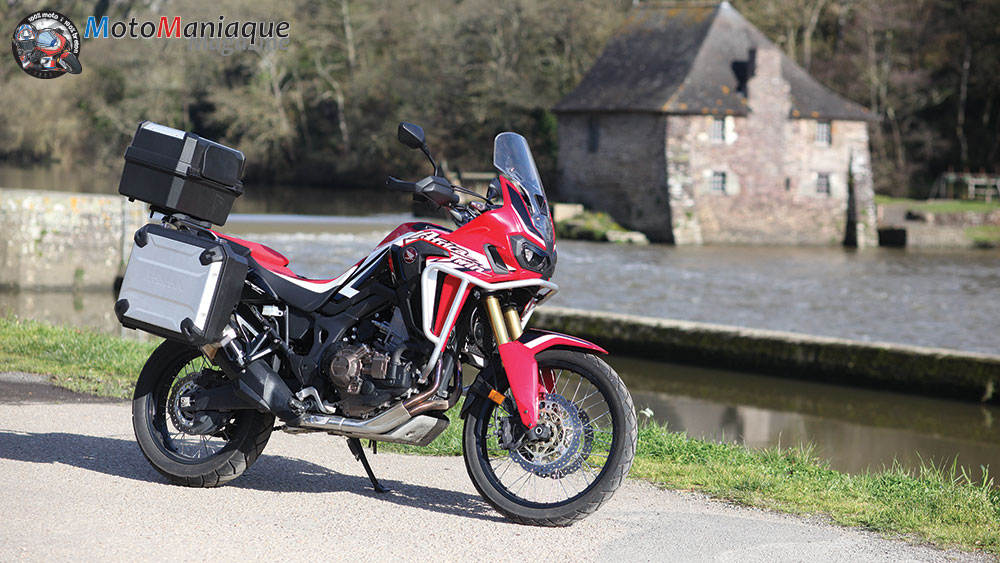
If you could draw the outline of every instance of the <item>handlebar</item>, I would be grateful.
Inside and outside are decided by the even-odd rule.
[[[390,176],[386,179],[386,186],[393,190],[406,192],[409,193],[416,193],[416,183],[406,181]]]

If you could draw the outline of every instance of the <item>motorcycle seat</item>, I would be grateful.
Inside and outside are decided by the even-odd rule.
[[[315,311],[329,300],[340,288],[357,267],[353,267],[337,278],[325,280],[310,279],[299,275],[288,268],[289,259],[274,249],[262,244],[219,233],[214,233],[220,237],[237,246],[242,247],[248,251],[253,265],[259,266],[256,271],[284,301],[293,307],[305,312]]]
[[[263,266],[273,266],[277,268],[286,268],[289,263],[289,259],[277,251],[265,245],[213,231],[213,233],[219,237],[243,247],[247,249],[255,260]]]
[[[314,280],[295,275],[291,277],[266,266],[257,270],[259,275],[267,282],[280,298],[296,309],[306,312],[312,312],[320,308],[341,288],[356,268],[353,267],[337,278],[330,280]]]

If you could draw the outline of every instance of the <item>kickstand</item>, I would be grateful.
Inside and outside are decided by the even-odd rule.
[[[363,465],[376,493],[384,493],[389,492],[389,490],[381,486],[376,478],[364,452],[361,442],[358,438],[348,438],[348,445],[351,452]]]

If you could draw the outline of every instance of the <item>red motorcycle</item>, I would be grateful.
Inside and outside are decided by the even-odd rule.
[[[77,56],[72,52],[69,40],[55,29],[44,29],[37,32],[33,26],[25,24],[18,28],[15,38],[20,61],[24,68],[37,70],[67,72],[71,74],[78,74],[82,72],[82,67]]]
[[[321,432],[347,437],[350,450],[361,461],[376,491],[383,491],[369,465],[360,440],[427,445],[450,424],[444,413],[466,395],[461,411],[465,466],[478,492],[498,511],[521,524],[566,526],[594,512],[621,485],[633,461],[637,438],[636,417],[630,394],[616,372],[598,356],[607,353],[595,344],[567,335],[525,328],[533,310],[558,291],[552,280],[557,257],[551,211],[528,144],[516,133],[502,133],[495,138],[494,164],[499,173],[485,197],[447,181],[433,160],[420,127],[402,122],[397,135],[405,146],[424,151],[435,173],[414,183],[390,177],[387,186],[449,210],[457,229],[423,222],[405,223],[393,231],[366,257],[340,276],[327,280],[304,279],[288,268],[288,259],[266,246],[216,232],[187,212],[182,214],[183,192],[173,202],[139,191],[123,176],[121,192],[151,202],[165,217],[139,231],[116,310],[124,325],[167,336],[139,375],[133,403],[133,422],[138,443],[151,465],[173,482],[191,486],[217,486],[240,476],[262,452],[277,418],[286,433]],[[224,166],[199,155],[201,140],[192,147],[188,160],[201,176],[221,182]],[[187,290],[186,272],[217,266],[213,282]],[[137,134],[131,161],[155,162],[150,146],[140,147]],[[189,317],[172,311],[180,297],[191,294]],[[191,135],[150,124],[181,141],[187,147]],[[463,363],[479,372],[466,388]],[[220,145],[208,144],[202,154],[219,156]],[[461,204],[459,192],[472,201]]]

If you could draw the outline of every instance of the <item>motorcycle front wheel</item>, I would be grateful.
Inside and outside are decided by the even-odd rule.
[[[244,473],[258,458],[270,437],[274,423],[274,415],[250,410],[241,410],[225,412],[207,411],[192,414],[182,411],[183,397],[200,387],[207,388],[224,382],[224,376],[213,368],[198,349],[177,342],[165,341],[153,353],[147,361],[137,381],[132,407],[135,436],[143,454],[155,469],[175,484],[197,487],[214,487],[230,481]]]
[[[543,440],[517,440],[511,430],[517,414],[491,400],[483,401],[468,414],[463,431],[463,450],[467,470],[477,490],[488,503],[504,515],[519,523],[542,526],[567,526],[590,515],[612,496],[627,475],[634,457],[637,439],[636,415],[630,394],[618,375],[602,360],[592,355],[574,351],[545,350],[536,357],[546,391],[540,399],[538,425],[546,428],[547,438]],[[508,388],[505,395],[512,398]]]

